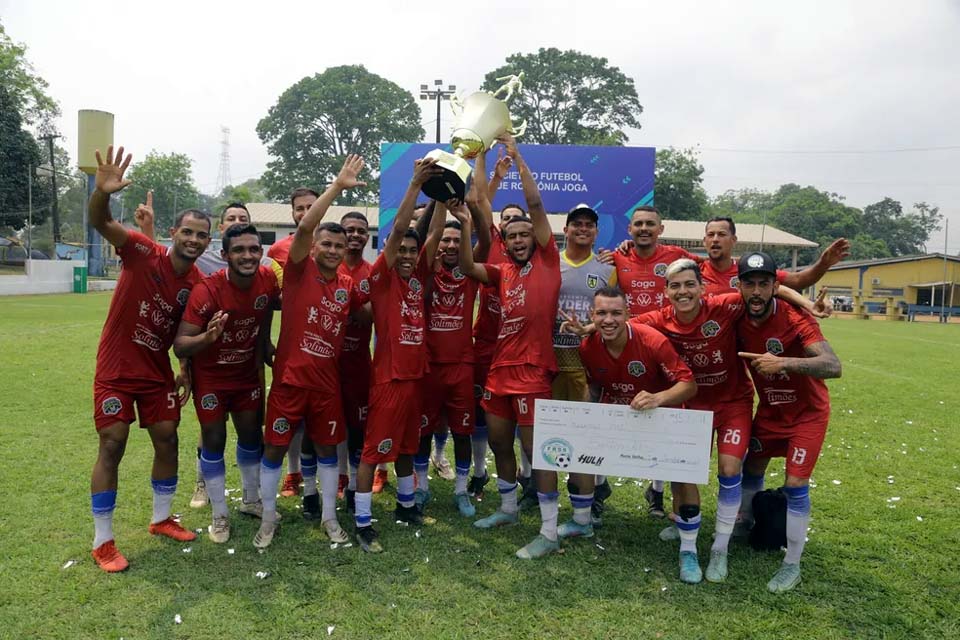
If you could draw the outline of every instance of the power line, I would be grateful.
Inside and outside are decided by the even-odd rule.
[[[815,150],[793,149],[762,149],[715,147],[706,147],[698,145],[693,145],[696,149],[703,151],[727,153],[801,155],[871,155],[882,154],[954,151],[960,150],[960,145],[920,147],[911,147],[876,149],[823,149]],[[650,145],[659,148],[682,148],[682,145]]]

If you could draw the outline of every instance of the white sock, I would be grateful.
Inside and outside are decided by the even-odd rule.
[[[736,517],[741,505],[742,487],[741,473],[733,476],[718,476],[719,485],[716,518],[716,534],[712,547],[712,551],[727,552],[730,538],[736,522]]]
[[[337,445],[337,449],[338,471],[339,475],[348,475],[348,457],[349,459],[348,445],[346,440],[345,440]]]
[[[697,554],[696,543],[701,521],[701,516],[698,512],[696,515],[688,519],[677,516],[676,525],[678,529],[680,537],[680,552],[689,551]]]
[[[152,479],[153,493],[153,517],[151,524],[161,522],[170,517],[172,501],[176,491],[177,483],[177,476],[173,476],[172,478],[160,480]]]
[[[664,489],[664,481],[660,480],[652,480],[651,485],[654,491],[658,492],[663,493]]]
[[[300,457],[302,450],[302,443],[304,431],[303,423],[296,427],[289,446],[287,454],[287,472],[291,474],[297,473],[301,473],[301,464]]]
[[[500,510],[509,514],[516,514],[518,510],[517,499],[517,482],[511,483],[498,478],[497,483],[498,489],[500,494],[501,502]]]
[[[255,448],[247,449],[237,444],[237,460],[241,478],[242,490],[242,502],[249,503],[257,502],[260,498],[259,494],[260,482],[260,454],[259,447]]]
[[[488,448],[488,443],[486,431],[482,434],[474,434],[471,439],[472,456],[474,471],[474,476],[481,478],[487,476],[486,461],[486,456]]]
[[[355,460],[352,456],[349,461],[349,476],[347,488],[352,491],[356,491],[357,487],[357,474],[359,463],[359,456]]]
[[[538,493],[539,504],[541,513],[542,524],[541,525],[540,534],[552,541],[557,541],[557,530],[559,506],[559,494],[556,490],[548,493]]]
[[[318,493],[317,484],[317,468],[318,460],[316,456],[306,457],[301,452],[300,461],[300,466],[303,479],[303,496],[315,495]]]
[[[429,491],[429,478],[428,474],[429,468],[429,457],[427,457],[422,459],[418,456],[414,458],[414,470],[416,477],[416,488],[423,491]]]
[[[355,523],[358,528],[368,526],[372,524],[372,492],[357,492],[355,495]]]
[[[339,471],[336,459],[332,458],[318,458],[318,463],[321,489],[322,511],[322,521],[336,520],[336,503]]]
[[[108,490],[91,495],[91,503],[94,520],[95,530],[95,535],[93,545],[93,549],[97,548],[107,541],[114,539],[112,528],[112,521],[116,500],[116,490]]]
[[[522,446],[520,448],[519,466],[520,468],[520,475],[526,478],[530,478],[532,474],[532,467],[530,462]]]
[[[809,486],[800,487],[785,487],[784,490],[787,494],[786,533],[787,541],[787,550],[784,562],[792,564],[799,564],[805,544],[808,526],[810,519],[810,509]]]
[[[573,509],[573,519],[577,524],[584,525],[591,523],[591,509],[594,499],[594,492],[587,494],[570,494],[570,498]]]
[[[456,480],[455,478],[455,495],[466,493],[470,470],[470,462],[462,463],[456,460],[455,465]]]
[[[277,492],[280,481],[282,462],[275,466],[264,457],[261,462],[260,477],[260,492],[263,508],[263,519],[276,520],[277,498]]]
[[[396,497],[399,504],[404,507],[410,507],[414,505],[414,477],[412,474],[407,476],[397,476],[397,482]]]

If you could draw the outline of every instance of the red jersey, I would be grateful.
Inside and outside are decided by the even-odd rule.
[[[191,358],[193,376],[204,388],[217,389],[231,388],[235,385],[258,384],[258,369],[254,366],[258,339],[263,322],[273,311],[280,296],[280,289],[275,273],[270,267],[261,265],[248,289],[242,289],[229,280],[227,269],[215,272],[197,284],[193,289],[183,316],[184,321],[199,327],[205,331],[210,320],[218,310],[229,314],[227,324],[219,339]]]
[[[294,238],[294,234],[291,234],[277,241],[268,249],[267,256],[276,261],[282,268],[285,267],[288,260],[290,249]]]
[[[111,382],[113,386],[122,390],[160,383],[172,382],[173,378],[168,352],[173,342],[180,319],[194,285],[202,279],[202,274],[194,265],[182,276],[176,275],[167,249],[138,232],[129,230],[126,242],[116,251],[122,262],[122,268],[101,335],[98,350],[95,378],[97,382]]]
[[[404,280],[395,269],[387,266],[385,254],[381,253],[373,264],[369,280],[375,327],[377,337],[374,352],[372,386],[394,380],[414,380],[422,378],[428,370],[424,331],[425,325],[423,296],[425,284],[431,276],[429,262],[421,250],[414,272],[408,280]]]
[[[341,353],[349,314],[361,305],[359,293],[350,277],[339,272],[329,281],[324,278],[312,257],[308,256],[297,263],[287,262],[284,270],[281,327],[273,369],[274,378],[290,385],[340,395],[340,381],[338,359]]]
[[[701,309],[695,319],[688,324],[681,323],[677,317],[673,306],[644,314],[630,321],[638,325],[646,324],[665,334],[681,358],[693,372],[698,388],[697,395],[686,404],[693,409],[714,410],[717,404],[752,397],[752,388],[744,373],[743,364],[737,353],[736,330],[737,321],[744,315],[744,306],[741,294],[721,294],[700,300]]]
[[[664,294],[666,283],[665,275],[668,265],[674,261],[683,258],[697,260],[696,256],[677,246],[658,244],[650,258],[641,258],[633,250],[626,257],[617,251],[613,254],[619,288],[625,293],[630,314],[634,316],[671,305]]]
[[[738,271],[738,260],[734,259],[729,268],[723,271],[718,271],[709,260],[705,261],[700,264],[700,269],[703,283],[707,296],[711,296],[734,292],[739,292],[738,286],[739,282]],[[778,282],[783,283],[788,273],[782,270],[777,270],[776,278]]]
[[[556,316],[561,282],[559,251],[552,234],[546,246],[536,246],[529,261],[521,266],[511,261],[499,265],[483,264],[490,284],[497,286],[501,309],[500,329],[491,368],[515,365],[527,365],[550,372],[557,372],[557,366],[553,346],[553,327]]]
[[[373,325],[357,323],[350,319],[347,325],[343,349],[340,359],[342,371],[347,372],[359,372],[364,376],[369,369],[371,363],[370,346]],[[346,262],[341,262],[337,272],[351,277],[360,293],[361,303],[365,303],[370,291],[369,278],[372,268],[372,264],[362,259],[355,268],[349,267]]]
[[[443,363],[474,363],[474,347],[472,335],[473,308],[479,286],[479,282],[464,275],[458,266],[448,270],[442,264],[434,271],[428,310],[427,343],[430,362]]]
[[[628,323],[626,329],[628,333],[626,347],[616,359],[609,353],[599,332],[592,335],[580,344],[579,353],[590,384],[601,387],[600,403],[628,405],[641,390],[656,393],[671,388],[675,383],[694,381],[694,376],[690,369],[680,358],[665,336],[649,326]]]
[[[801,374],[784,372],[767,377],[750,370],[758,391],[759,401],[756,418],[766,424],[773,423],[788,426],[803,422],[828,420],[830,411],[829,393],[824,380]],[[818,324],[812,316],[778,299],[774,299],[772,315],[758,327],[745,317],[741,319],[737,327],[740,350],[753,353],[768,352],[778,356],[802,358],[807,356],[804,349],[813,344],[825,341]]]
[[[474,331],[476,361],[488,363],[492,360],[499,331],[501,311],[497,287],[489,284],[480,286],[478,310]],[[495,225],[491,225],[491,246],[486,264],[497,265],[510,261],[502,236]]]

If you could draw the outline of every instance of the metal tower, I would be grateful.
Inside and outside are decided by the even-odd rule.
[[[230,158],[229,143],[230,128],[220,125],[222,136],[221,142],[220,161],[216,189],[216,195],[220,195],[224,188],[232,184],[230,169]]]

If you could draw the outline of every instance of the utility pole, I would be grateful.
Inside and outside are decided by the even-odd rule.
[[[449,100],[451,96],[455,94],[457,86],[450,84],[446,90],[442,88],[443,82],[440,78],[434,81],[435,90],[430,90],[429,85],[425,84],[420,84],[420,100],[436,100],[436,143],[441,143],[441,102],[444,100]]]
[[[55,245],[61,243],[62,239],[61,235],[58,205],[58,194],[56,180],[56,169],[54,153],[54,139],[62,136],[53,134],[50,134],[39,137],[47,142],[51,171],[50,177],[52,185],[52,204],[51,208],[53,237]]]

